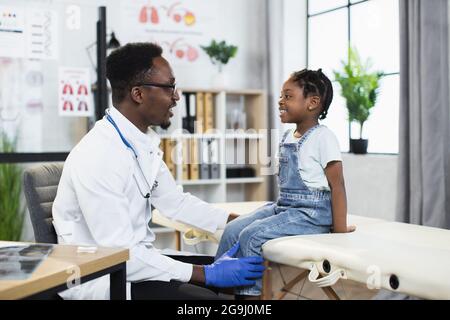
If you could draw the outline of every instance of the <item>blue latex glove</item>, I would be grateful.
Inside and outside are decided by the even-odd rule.
[[[233,257],[239,249],[239,241],[232,248],[225,253],[217,260],[212,264],[204,266],[205,278],[206,285],[218,287],[228,287],[247,286],[255,284],[255,279],[261,278],[265,269],[265,268],[262,264],[264,260],[263,258],[258,256],[238,258]]]

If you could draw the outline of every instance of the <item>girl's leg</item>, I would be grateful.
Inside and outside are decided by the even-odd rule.
[[[243,229],[249,225],[256,220],[263,219],[268,217],[274,214],[275,203],[269,203],[251,213],[251,214],[241,216],[228,223],[221,238],[218,249],[216,255],[216,260],[227,251],[238,241],[239,235]]]
[[[257,220],[252,223],[242,230],[239,236],[240,248],[237,256],[262,256],[262,245],[270,240],[286,236],[327,233],[331,230],[329,226],[314,225],[315,221],[299,209],[293,208],[289,208],[277,214],[266,218],[262,220]],[[234,292],[238,295],[258,296],[261,294],[262,280],[259,278],[254,286],[244,287],[239,288]]]

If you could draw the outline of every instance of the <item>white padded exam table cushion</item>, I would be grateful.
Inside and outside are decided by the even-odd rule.
[[[327,260],[331,266],[330,274],[335,270],[340,269],[345,270],[346,278],[359,282],[375,284],[378,278],[380,287],[390,290],[428,299],[450,299],[450,231],[448,230],[394,222],[349,215],[349,224],[355,224],[357,228],[356,232],[344,234],[322,234],[286,237],[272,240],[263,245],[264,256],[267,260],[286,265],[307,269],[314,263],[322,274],[326,275],[323,271],[323,261]],[[393,290],[389,282],[392,274],[398,277],[399,287]],[[376,278],[377,274],[381,276]]]
[[[348,224],[355,224],[357,228],[356,232],[345,234],[326,234],[286,237],[272,240],[263,245],[263,254],[266,259],[274,262],[299,268],[310,269],[313,263],[324,276],[328,275],[323,271],[323,261],[327,260],[331,266],[330,272],[341,269],[345,271],[346,278],[362,283],[377,285],[376,279],[380,280],[380,287],[390,290],[428,299],[450,299],[450,231],[441,229],[388,221],[360,216],[348,215]],[[241,214],[248,214],[263,205],[267,202],[237,202],[213,204],[230,212]],[[166,218],[154,209],[152,221],[156,223],[184,232],[192,229],[192,227]],[[393,290],[389,282],[392,274],[399,279],[399,285],[397,289]],[[208,234],[213,241],[219,240],[224,230],[219,230],[214,234]],[[381,276],[377,278],[378,271]]]

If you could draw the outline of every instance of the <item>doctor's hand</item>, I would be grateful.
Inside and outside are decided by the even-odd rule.
[[[255,284],[255,279],[261,278],[265,269],[265,268],[262,264],[264,260],[263,258],[258,256],[238,258],[233,257],[239,249],[239,242],[237,242],[230,250],[225,253],[217,260],[213,264],[204,266],[205,278],[205,284],[209,286],[222,287],[228,287],[247,286]]]

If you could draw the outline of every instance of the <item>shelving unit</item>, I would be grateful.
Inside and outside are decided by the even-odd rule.
[[[268,177],[261,174],[262,163],[258,157],[268,157],[267,146],[267,102],[265,90],[220,90],[197,88],[181,88],[182,93],[211,93],[213,98],[213,109],[214,129],[205,133],[183,131],[183,115],[186,101],[181,93],[177,107],[173,108],[174,115],[171,119],[171,126],[166,130],[157,130],[162,139],[168,139],[175,142],[175,158],[176,164],[173,172],[178,184],[183,186],[184,191],[188,192],[207,202],[252,201],[266,201],[268,194]],[[218,179],[201,179],[189,180],[183,179],[182,165],[183,151],[183,139],[191,140],[195,139],[199,141],[207,139],[216,139],[218,143],[219,175]],[[250,168],[256,174],[252,176],[227,178],[227,168],[240,167],[243,166]],[[230,121],[233,117],[233,110],[239,110],[234,112],[234,116],[241,121],[239,128]]]

